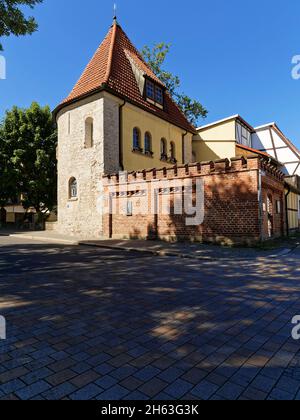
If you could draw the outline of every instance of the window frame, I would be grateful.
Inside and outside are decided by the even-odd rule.
[[[152,103],[156,106],[160,108],[164,108],[165,99],[164,94],[164,88],[154,81],[147,77],[145,77],[145,86],[144,93],[145,99]],[[148,87],[151,86],[153,91],[153,96],[148,95]]]
[[[148,131],[147,131],[144,136],[144,152],[146,155],[153,156],[152,145],[152,136],[150,132]],[[147,143],[148,141],[149,143],[149,147],[147,148]],[[145,141],[147,140],[147,142]]]
[[[94,146],[94,119],[91,117],[87,117],[85,120],[85,139],[84,146],[86,149],[93,148]]]
[[[141,131],[138,127],[134,127],[132,133],[133,137],[132,138],[132,148],[133,152],[143,152],[143,150],[141,146]],[[138,135],[138,144],[136,144],[136,139],[135,134],[137,133]]]
[[[165,161],[166,161],[168,157],[167,154],[167,140],[165,138],[161,138],[160,145],[160,160]]]
[[[155,102],[163,106],[164,102],[164,94],[163,90],[160,86],[156,85],[155,86]],[[157,95],[157,91],[161,92],[161,100],[158,99]]]
[[[146,87],[145,85],[146,92],[145,90],[146,96],[147,98],[152,100],[155,101],[155,86],[154,81],[153,83],[150,79],[146,79]],[[148,93],[148,87],[151,86],[152,88],[153,96],[149,96]]]
[[[170,144],[170,157],[169,159],[170,163],[176,164],[177,163],[176,154],[176,145],[174,141],[171,141]]]
[[[71,177],[69,181],[69,190],[68,192],[69,196],[69,200],[74,200],[78,199],[78,182],[76,178],[75,177]],[[73,191],[76,191],[76,194],[73,194]],[[75,183],[75,187],[74,185]]]

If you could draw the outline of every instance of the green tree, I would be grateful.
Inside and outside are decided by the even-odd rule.
[[[19,36],[29,34],[31,34],[37,30],[37,24],[34,18],[30,17],[26,18],[21,8],[21,7],[25,5],[33,8],[37,4],[42,2],[44,0],[0,0],[0,37],[14,35]],[[2,46],[0,42],[0,50],[2,50]]]
[[[23,199],[22,204],[26,210],[34,206],[39,216],[41,222],[48,211],[52,211],[56,204],[56,186],[57,182],[56,169],[56,158],[57,136],[55,124],[49,107],[41,107],[35,102],[27,109],[21,109],[15,106],[9,112],[8,110],[0,128],[0,137],[2,140],[0,146],[0,165],[2,162],[0,177],[1,181],[0,186],[2,190],[0,194],[2,198],[2,202],[9,198],[22,195]]]
[[[144,59],[157,76],[165,85],[170,94],[191,124],[196,125],[200,118],[206,118],[208,113],[204,106],[198,101],[191,98],[187,95],[179,91],[181,83],[180,78],[164,69],[165,60],[170,51],[171,44],[162,43],[158,43],[151,48],[147,45],[142,49],[141,53]]]

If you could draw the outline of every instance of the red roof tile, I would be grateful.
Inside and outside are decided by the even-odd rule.
[[[175,125],[188,131],[194,133],[195,129],[189,122],[167,92],[165,95],[165,109],[163,110],[148,102],[141,93],[132,68],[128,54],[135,63],[147,76],[163,86],[161,82],[145,62],[138,51],[133,45],[121,27],[116,23],[114,23],[100,46],[87,66],[79,80],[69,95],[56,110],[56,112],[66,105],[82,98],[102,88],[106,88],[121,97],[126,99],[140,107]]]
[[[276,161],[276,159],[267,153],[250,147],[244,145],[238,144],[237,143],[237,148],[239,148],[243,150],[251,152],[255,154],[261,155],[261,156],[270,158],[274,161]],[[278,163],[280,163],[279,161]]]

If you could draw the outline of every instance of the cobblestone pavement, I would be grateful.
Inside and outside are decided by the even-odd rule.
[[[209,399],[300,399],[300,342],[291,339],[292,317],[300,312],[300,250],[278,260],[261,258],[236,262],[233,257],[225,261],[194,261],[85,247],[76,247],[41,243],[13,238],[0,237],[0,314],[7,318],[7,341],[0,341],[0,399],[97,399],[101,400],[128,399],[146,400]]]

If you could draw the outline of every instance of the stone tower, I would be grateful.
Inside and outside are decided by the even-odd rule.
[[[133,163],[140,169],[146,168],[143,164],[152,165],[161,164],[159,142],[170,133],[170,143],[177,142],[177,151],[180,156],[180,163],[184,163],[191,154],[191,146],[192,136],[195,130],[189,123],[168,94],[165,87],[144,61],[115,19],[113,25],[70,94],[54,111],[58,127],[58,147],[57,151],[58,167],[58,230],[63,233],[87,239],[100,238],[102,234],[101,191],[103,175],[129,169]],[[157,151],[151,154],[133,153],[131,136],[132,128],[128,129],[128,121],[137,121],[137,116],[149,125],[150,131],[158,133],[156,138],[151,140]],[[146,97],[146,81],[154,86],[159,96],[159,103]],[[130,154],[130,162],[123,157],[124,150]],[[126,111],[126,117],[122,114]]]

